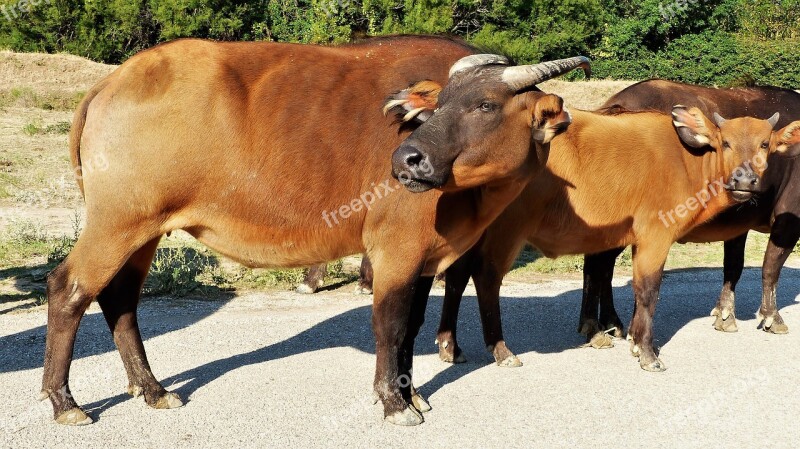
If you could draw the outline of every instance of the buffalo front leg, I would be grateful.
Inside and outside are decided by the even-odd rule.
[[[463,255],[445,271],[445,293],[443,301],[440,323],[435,342],[438,346],[439,356],[442,361],[450,363],[462,363],[467,362],[458,344],[456,335],[458,315],[462,298],[470,277],[473,260],[473,251],[469,251]]]
[[[584,259],[584,280],[582,304],[578,332],[586,336],[588,341],[592,342],[593,346],[600,347],[609,347],[614,346],[606,335],[606,331],[611,330],[614,337],[621,338],[623,334],[623,326],[614,307],[612,285],[613,271],[617,257],[625,248],[616,248],[602,253],[586,255]]]
[[[93,421],[78,405],[71,394],[69,386],[69,371],[72,360],[75,339],[81,318],[90,303],[109,283],[131,254],[151,238],[143,239],[139,242],[129,243],[119,241],[119,236],[122,232],[99,230],[89,222],[69,256],[55,269],[48,276],[47,285],[48,307],[48,319],[41,398],[49,398],[53,407],[55,420],[60,424],[75,425],[89,424]],[[128,236],[134,235],[131,229]]]
[[[657,246],[647,246],[640,244],[633,247],[633,286],[635,302],[635,308],[633,318],[629,330],[629,335],[631,342],[631,353],[639,358],[640,365],[644,370],[656,372],[664,371],[666,367],[656,355],[653,345],[653,318],[661,284],[664,264],[669,250],[669,245]]]
[[[788,333],[788,327],[784,322],[778,311],[777,304],[777,285],[781,270],[784,264],[800,237],[800,218],[792,214],[784,213],[776,216],[771,232],[762,267],[762,303],[757,316],[762,322],[762,330],[776,334],[783,334]]]
[[[415,339],[424,322],[425,312],[434,277],[420,277],[415,286],[413,300],[406,333],[399,355],[399,384],[403,398],[421,412],[426,412],[432,409],[424,398],[418,393],[413,384],[413,358]]]
[[[747,233],[724,242],[724,280],[722,289],[717,303],[711,313],[715,317],[714,328],[719,331],[730,332],[736,332],[738,329],[735,316],[735,289],[743,271]]]
[[[327,263],[323,263],[310,267],[302,282],[296,289],[296,293],[307,294],[311,294],[315,292],[324,285],[324,280],[327,275]]]
[[[100,294],[97,299],[110,329],[126,370],[129,382],[127,390],[133,397],[144,396],[146,403],[154,408],[161,409],[177,408],[183,404],[177,394],[167,392],[153,375],[147,359],[138,324],[137,309],[142,288],[160,239],[154,239],[132,255],[108,285]]]
[[[421,266],[411,267],[399,265],[404,259],[392,254],[377,258],[373,257],[375,264],[375,274],[372,325],[376,340],[376,367],[374,383],[375,396],[383,403],[385,420],[393,424],[410,426],[420,424],[424,421],[421,412],[409,402],[412,383],[405,360],[414,354],[408,354],[407,348],[413,344],[414,334],[408,331],[413,312],[420,313],[414,305],[418,298],[417,290],[421,283],[420,278]]]

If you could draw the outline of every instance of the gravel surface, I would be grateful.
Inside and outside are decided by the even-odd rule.
[[[583,341],[576,332],[581,283],[574,280],[528,284],[506,283],[502,301],[507,342],[525,364],[520,368],[497,368],[483,346],[474,292],[470,287],[461,312],[459,338],[469,362],[454,366],[439,362],[434,341],[443,290],[434,289],[425,326],[417,340],[416,383],[434,408],[418,428],[400,428],[382,423],[380,407],[371,405],[371,387],[375,360],[370,321],[370,298],[350,295],[351,286],[306,297],[287,292],[249,294],[224,300],[147,300],[140,309],[140,320],[152,369],[168,389],[179,392],[187,404],[178,410],[154,410],[124,394],[126,375],[99,310],[94,304],[82,323],[71,374],[72,392],[97,422],[88,427],[68,428],[52,424],[50,404],[38,401],[46,316],[44,308],[0,313],[0,447],[176,447],[205,446],[449,448],[522,447],[797,447],[800,435],[796,414],[800,411],[800,307],[795,296],[800,289],[800,270],[786,267],[779,291],[780,311],[791,329],[788,335],[772,335],[759,330],[754,315],[760,300],[760,270],[747,268],[737,292],[739,333],[714,332],[710,316],[721,280],[721,270],[680,270],[667,273],[656,318],[656,337],[667,372],[651,373],[641,370],[623,340],[607,351],[580,347]],[[622,321],[630,320],[632,297],[629,278],[616,278],[614,291]]]

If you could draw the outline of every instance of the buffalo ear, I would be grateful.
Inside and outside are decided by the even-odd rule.
[[[777,132],[777,144],[774,151],[782,155],[790,157],[800,155],[800,121],[795,121],[785,127]]]
[[[572,121],[572,117],[566,107],[563,106],[563,99],[557,95],[547,94],[536,101],[531,113],[531,118],[532,136],[534,140],[542,144],[548,143],[556,136],[567,128]]]
[[[673,123],[680,138],[685,144],[693,148],[702,148],[708,146],[718,149],[720,146],[717,137],[718,128],[696,107],[688,108],[681,105],[675,105],[672,111]]]
[[[384,116],[391,111],[395,111],[399,118],[404,122],[414,121],[421,123],[427,120],[433,113],[438,106],[438,96],[442,89],[442,85],[430,80],[423,80],[412,85],[407,88],[392,95],[388,98],[383,109]]]

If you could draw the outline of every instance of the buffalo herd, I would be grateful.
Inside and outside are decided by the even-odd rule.
[[[771,233],[763,268],[762,328],[775,334],[789,331],[776,307],[776,283],[782,266],[800,236],[800,186],[794,184],[794,157],[800,152],[800,95],[796,92],[772,87],[714,89],[659,80],[644,81],[617,94],[597,111],[570,110],[559,96],[542,92],[536,85],[579,68],[590,74],[590,61],[582,56],[518,66],[501,55],[485,54],[454,38],[397,35],[333,47],[260,42],[224,43],[187,39],[163,44],[133,56],[89,91],[75,113],[70,136],[70,154],[87,210],[86,226],[70,255],[47,276],[48,322],[41,398],[51,400],[56,422],[75,426],[93,422],[70,393],[68,379],[77,328],[87,307],[96,298],[111,330],[129,379],[128,392],[155,408],[176,408],[183,400],[160,384],[149,367],[136,317],[141,290],[162,235],[181,229],[221,254],[250,267],[314,267],[302,290],[310,293],[321,285],[325,262],[353,254],[364,253],[359,291],[374,293],[372,323],[376,342],[375,397],[382,402],[386,422],[402,425],[419,425],[430,407],[411,382],[415,338],[421,326],[434,276],[443,274],[447,286],[437,339],[441,359],[455,363],[464,359],[456,340],[456,316],[468,279],[474,279],[486,346],[501,366],[521,365],[503,338],[499,304],[500,284],[523,246],[530,243],[548,257],[584,253],[584,290],[578,331],[590,338],[607,333],[623,337],[623,325],[614,308],[611,283],[615,259],[627,245],[633,248],[634,314],[626,335],[643,370],[665,370],[653,346],[653,319],[667,255],[672,243],[725,241],[724,284],[714,312],[717,330],[736,331],[734,291],[743,267],[744,243],[749,229]],[[81,162],[100,157],[108,163],[103,171]]]

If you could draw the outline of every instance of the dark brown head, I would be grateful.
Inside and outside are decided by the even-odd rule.
[[[589,73],[589,59],[579,57],[527,66],[509,66],[505,58],[495,55],[474,55],[462,59],[451,68],[449,83],[439,94],[436,108],[393,154],[392,161],[393,173],[410,191],[421,192],[434,188],[457,189],[469,188],[520,175],[546,162],[546,148],[542,147],[569,124],[571,119],[560,97],[530,90],[537,84],[582,66]]]
[[[710,148],[720,154],[720,171],[728,176],[726,187],[735,201],[747,201],[755,194],[763,191],[761,179],[767,167],[767,158],[772,151],[788,156],[795,156],[800,153],[800,122],[793,122],[781,130],[773,131],[779,119],[779,114],[775,114],[767,120],[746,117],[727,120],[714,112],[712,122],[697,108],[687,108],[681,105],[673,107],[673,120],[682,142],[693,148]]]

